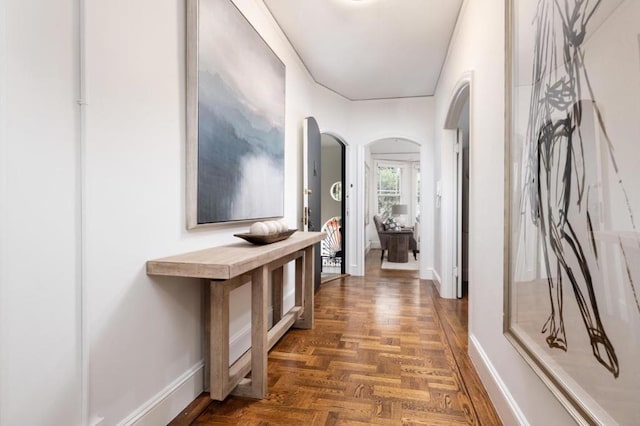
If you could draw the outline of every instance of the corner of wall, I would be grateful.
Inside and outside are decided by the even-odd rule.
[[[433,268],[427,267],[422,267],[421,265],[420,272],[420,279],[425,280],[433,280],[434,278],[433,271],[434,273]]]
[[[438,295],[442,296],[441,295],[441,279],[438,273],[435,268],[433,268],[431,269],[432,275],[432,280],[438,292]]]

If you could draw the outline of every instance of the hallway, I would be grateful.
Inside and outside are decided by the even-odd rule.
[[[467,355],[467,300],[445,300],[439,298],[431,281],[418,281],[416,271],[380,271],[379,266],[379,251],[372,250],[367,257],[367,277],[347,277],[324,284],[316,295],[316,321],[314,330],[290,330],[269,354],[269,397],[261,401],[232,397],[223,402],[210,402],[207,395],[201,396],[173,421],[171,425],[254,424],[306,424],[321,425],[344,424],[474,424],[497,425],[500,421]]]

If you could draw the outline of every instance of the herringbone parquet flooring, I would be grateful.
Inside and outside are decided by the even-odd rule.
[[[222,402],[211,402],[206,395],[193,403],[187,410],[202,412],[192,424],[197,425],[241,424],[256,425],[352,425],[386,424],[445,425],[472,424],[496,425],[500,422],[466,354],[466,301],[447,301],[439,299],[431,282],[418,280],[414,271],[379,271],[379,252],[368,256],[367,276],[346,278],[323,284],[316,296],[316,321],[314,330],[290,330],[269,354],[269,397],[260,401],[231,397]],[[180,425],[180,416],[173,422]]]

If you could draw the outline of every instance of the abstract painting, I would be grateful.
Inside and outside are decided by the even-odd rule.
[[[636,0],[507,0],[507,99],[506,169],[508,173],[505,242],[508,249],[505,264],[505,333],[579,423],[634,424],[640,400],[640,238],[635,214],[640,212],[640,86],[636,39],[640,25],[640,3]]]
[[[188,227],[232,221],[242,221],[283,216],[284,206],[284,126],[285,102],[285,66],[231,0],[189,0],[187,7],[188,24],[187,33],[187,205]]]

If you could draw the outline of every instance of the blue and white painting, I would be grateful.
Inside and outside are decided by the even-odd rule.
[[[198,54],[198,123],[197,224],[203,224],[283,216],[284,163],[285,66],[231,1],[211,0],[199,0]]]

